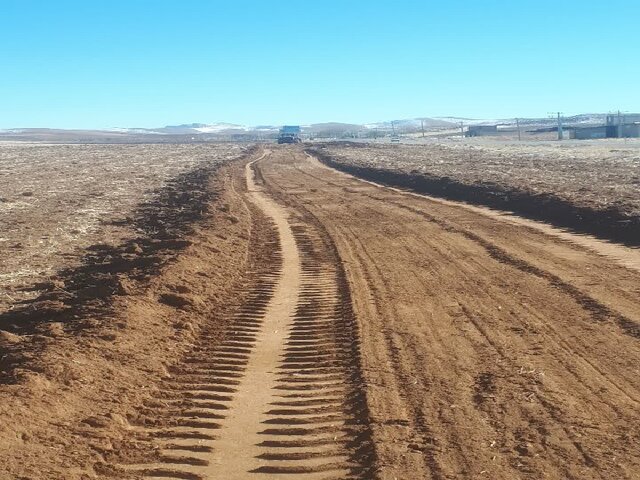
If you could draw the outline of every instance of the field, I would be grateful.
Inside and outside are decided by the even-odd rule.
[[[416,145],[389,145],[331,144],[314,150],[338,167],[363,174],[372,179],[407,187],[455,200],[463,200],[511,210],[568,227],[637,244],[640,238],[640,143],[636,140],[613,140],[597,142],[510,142],[483,138]]]
[[[637,151],[622,142],[561,146],[548,142],[520,144],[482,140],[412,145],[323,144],[297,146],[212,144],[192,145],[67,145],[5,144],[0,147],[0,279],[0,479],[109,480],[152,479],[433,479],[462,478],[592,480],[607,478],[634,480],[640,476],[638,405],[640,401],[640,251],[628,246],[559,229],[543,220],[567,226],[570,215],[590,213],[593,223],[582,226],[609,238],[632,231],[611,227],[622,219],[632,226],[639,213]],[[537,215],[537,222],[489,209],[481,204],[521,210],[526,202],[564,208],[565,217]],[[389,188],[364,181],[358,176],[404,188]]]
[[[0,312],[15,302],[37,296],[38,290],[30,289],[35,283],[44,282],[62,268],[78,264],[85,249],[94,244],[109,244],[113,246],[139,235],[134,220],[136,209],[143,203],[152,201],[167,183],[186,172],[205,167],[210,168],[217,163],[238,155],[240,148],[232,145],[191,146],[187,145],[121,145],[117,146],[95,145],[48,145],[11,143],[0,145],[0,257],[3,261],[0,265]]]
[[[128,406],[153,378],[162,374],[198,328],[205,313],[191,314],[191,310],[216,311],[226,292],[238,283],[247,261],[248,237],[248,213],[224,183],[223,165],[242,155],[242,148],[235,145],[158,145],[86,146],[13,144],[0,146],[1,224],[0,261],[0,426],[1,478],[73,478],[67,468],[71,459],[83,465],[95,464],[96,446],[74,440],[87,435],[86,427],[97,412],[117,418],[121,404]],[[204,293],[209,286],[215,291],[215,298]],[[219,249],[224,251],[212,259],[206,257]],[[197,229],[212,223],[203,235]],[[178,313],[172,304],[185,306]]]

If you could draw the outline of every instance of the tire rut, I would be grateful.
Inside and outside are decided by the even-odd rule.
[[[205,330],[189,354],[170,373],[156,395],[139,410],[132,432],[138,442],[146,444],[151,454],[117,466],[117,474],[152,479],[205,479],[292,478],[325,479],[370,478],[373,463],[368,414],[363,394],[359,358],[359,339],[345,276],[332,244],[324,232],[298,212],[286,211],[267,196],[255,182],[261,181],[247,169],[249,188],[253,203],[273,220],[277,237],[262,268],[252,272],[253,283],[244,294],[245,301],[231,313],[222,341],[218,331],[211,335]]]

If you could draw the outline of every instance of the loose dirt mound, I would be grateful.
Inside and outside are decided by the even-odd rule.
[[[350,144],[339,143],[313,148],[312,152],[327,164],[370,180],[454,200],[461,200],[509,210],[558,225],[620,241],[633,245],[640,245],[640,157],[637,149],[620,143],[597,146],[593,144],[561,146],[523,145],[439,145],[402,146]]]
[[[159,227],[150,223],[147,227],[139,221],[145,212],[134,210],[141,204],[155,201],[159,194],[168,195],[168,190],[159,191],[171,180],[187,172],[200,168],[210,168],[240,154],[240,147],[236,145],[56,145],[0,145],[0,260],[0,313],[23,299],[33,299],[46,288],[50,276],[64,268],[78,265],[87,247],[97,244],[105,244],[105,250]]]
[[[206,319],[214,317],[234,300],[252,258],[261,254],[249,254],[249,245],[264,249],[265,220],[259,213],[250,209],[242,197],[241,165],[220,168],[214,163],[185,173],[159,192],[132,215],[129,221],[139,235],[117,245],[97,245],[90,249],[79,265],[62,271],[45,284],[35,286],[42,295],[0,315],[0,357],[2,376],[0,387],[0,474],[9,478],[52,479],[96,478],[109,454],[128,436],[129,424],[128,416],[160,379],[169,375],[168,369],[190,346]]]

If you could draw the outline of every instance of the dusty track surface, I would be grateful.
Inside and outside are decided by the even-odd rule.
[[[172,371],[173,375],[159,387],[154,399],[147,402],[134,422],[140,450],[150,452],[146,455],[124,454],[109,466],[114,477],[133,475],[145,478],[208,479],[293,478],[325,479],[368,478],[372,467],[369,421],[363,394],[358,349],[358,339],[343,271],[327,234],[303,209],[284,209],[264,193],[260,174],[255,179],[249,164],[247,171],[249,198],[274,224],[272,247],[252,274],[253,280],[242,293],[243,301],[227,312],[226,320],[212,319],[211,326],[227,324],[222,336],[203,333],[194,347]]]
[[[640,275],[575,243],[526,227],[479,214],[468,209],[373,186],[327,168],[295,149],[279,149],[258,166],[270,193],[282,204],[311,213],[329,232],[345,265],[358,325],[363,376],[375,450],[377,474],[380,478],[489,478],[626,479],[639,478],[640,406]]]
[[[26,341],[43,346],[36,355],[11,359],[11,383],[0,385],[0,458],[0,478],[103,479],[370,479],[634,479],[640,477],[640,370],[640,272],[572,241],[570,234],[560,236],[450,202],[442,202],[373,185],[328,168],[293,146],[254,154],[246,170],[240,161],[222,169],[213,187],[219,195],[191,232],[189,245],[148,279],[122,278],[123,287],[113,294],[109,315],[86,325],[83,315],[63,317],[68,324],[38,324],[34,334],[2,337],[12,356]]]
[[[528,142],[502,142],[486,138],[459,143],[455,142],[423,145],[379,145],[338,142],[333,144],[312,146],[314,155],[330,166],[369,180],[455,201],[464,201],[510,211],[564,228],[626,243],[631,246],[640,246],[640,198],[638,194],[640,159],[637,142],[627,143],[617,139],[602,143]]]

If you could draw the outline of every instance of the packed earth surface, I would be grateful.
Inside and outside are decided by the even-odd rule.
[[[459,201],[465,201],[513,211],[583,233],[594,234],[640,247],[640,142],[635,139],[612,139],[596,141],[540,142],[497,141],[487,137],[463,141],[452,139],[423,144],[405,145],[346,143],[320,144],[310,150],[331,166],[367,179]]]
[[[468,150],[476,166],[451,154],[451,147],[346,145],[262,146],[210,145],[9,145],[0,147],[0,261],[0,479],[436,479],[635,479],[640,477],[640,257],[629,234],[638,217],[637,156],[623,154],[615,168],[578,168],[575,182],[541,174],[543,159],[514,154],[511,173],[489,168],[489,152]],[[564,203],[566,217],[517,216],[523,209],[485,201],[491,185],[496,196],[542,193]],[[579,233],[570,221],[577,212],[593,223]],[[578,201],[576,184],[586,192]]]

